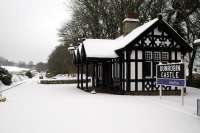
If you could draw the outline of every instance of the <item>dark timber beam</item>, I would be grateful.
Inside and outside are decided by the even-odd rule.
[[[142,60],[143,58],[142,65],[142,90],[144,93],[145,89],[145,77],[144,73],[145,69],[144,70],[145,66],[144,68],[145,62],[145,50],[143,50],[142,53]]]
[[[88,90],[88,62],[86,62],[86,90]]]
[[[119,61],[119,65],[120,69],[119,67],[120,73],[119,71],[120,81],[120,90],[122,94],[124,94],[122,86],[122,57],[121,55]]]
[[[92,87],[95,88],[95,81],[94,83],[95,77],[95,64],[93,62],[93,66],[92,77]]]
[[[98,75],[99,77],[98,72],[99,74],[98,69],[98,62],[96,65],[96,87],[100,86],[99,85],[99,80]]]
[[[138,60],[137,62],[138,58],[138,50],[135,50],[135,61],[136,59],[135,64],[135,81],[136,79],[135,86],[135,91],[138,91],[138,70],[139,72],[138,65]]]
[[[126,91],[129,92],[130,92],[130,55],[131,51],[129,50],[127,50],[126,53],[126,58],[127,62],[126,69]]]
[[[83,89],[83,63],[81,63],[81,89]]]
[[[77,88],[80,88],[80,84],[79,86],[80,80],[80,76],[79,78],[80,74],[80,66],[81,65],[77,64]]]

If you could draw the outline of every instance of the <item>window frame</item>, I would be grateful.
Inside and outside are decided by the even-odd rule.
[[[145,61],[148,60],[152,60],[152,51],[145,51]],[[148,58],[147,59],[147,57],[148,57]],[[150,58],[149,59],[149,57],[150,57]]]
[[[161,59],[161,52],[156,52],[158,51],[152,53],[153,58],[152,59],[156,61],[160,61]]]
[[[151,78],[152,76],[152,61],[146,61],[143,63],[150,63],[150,68],[151,66],[150,71],[150,75],[145,75],[144,71],[143,74],[144,72],[144,77],[147,78]]]
[[[169,59],[169,53],[167,52],[162,52],[161,59],[165,61],[168,61]],[[165,56],[165,54],[166,54],[166,55]],[[165,57],[167,58],[164,58]]]

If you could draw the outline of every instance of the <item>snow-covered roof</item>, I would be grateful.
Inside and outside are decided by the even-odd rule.
[[[113,40],[105,39],[86,39],[83,43],[85,49],[86,55],[86,57],[101,58],[117,58],[118,56],[115,51],[124,47],[129,44],[129,43],[135,39],[151,26],[156,22],[158,21],[157,17],[156,19],[150,21],[139,27],[135,29],[131,32],[128,35],[124,36],[123,35]],[[81,53],[82,45],[81,43],[78,47],[80,53]]]
[[[198,39],[194,41],[194,44],[200,43],[200,39]]]
[[[86,57],[101,58],[117,58],[118,56],[116,53],[117,50],[124,48],[137,38],[149,28],[157,22],[160,20],[157,18],[154,19],[138,27],[133,30],[128,34],[125,36],[123,35],[113,40],[105,39],[86,39],[83,43],[85,50]],[[81,43],[78,47],[80,53],[81,53],[82,45]],[[173,31],[173,28],[172,29]]]
[[[116,41],[118,45],[118,49],[122,48],[129,44],[129,43],[135,39],[150,27],[160,19],[156,18],[146,23],[141,26],[138,27],[125,36],[120,36],[122,37],[115,39],[118,41]]]
[[[84,41],[83,42],[86,54],[87,57],[100,58],[115,58],[119,56],[115,53],[115,52],[117,44],[114,42],[116,42],[115,40],[103,39],[87,39]]]

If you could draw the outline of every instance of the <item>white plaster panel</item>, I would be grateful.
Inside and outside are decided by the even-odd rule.
[[[138,62],[138,79],[142,79],[142,62]]]
[[[131,59],[135,59],[135,50],[133,50],[131,54]]]
[[[158,39],[156,39],[155,43],[158,47],[161,43],[162,42]]]
[[[124,64],[124,68],[125,78],[126,80],[126,61]]]
[[[171,43],[169,39],[168,38],[165,42],[166,45],[169,46],[170,46]]]
[[[142,59],[142,51],[138,51],[138,59]]]
[[[172,52],[171,58],[173,59],[171,60],[175,60],[175,52]]]
[[[149,39],[150,38],[146,38],[145,42],[148,47],[151,42]]]
[[[131,62],[131,68],[130,66],[131,70],[131,79],[135,79],[135,62]]]
[[[142,91],[142,82],[138,82],[138,91]]]
[[[159,28],[155,28],[154,31],[154,35],[161,35],[161,32],[157,29]]]
[[[181,60],[181,55],[182,57],[181,52],[177,52],[177,59],[180,60]]]
[[[124,51],[124,59],[126,59],[126,51]]]
[[[135,91],[135,82],[131,82],[130,85],[131,85],[130,89],[131,87],[131,91]]]

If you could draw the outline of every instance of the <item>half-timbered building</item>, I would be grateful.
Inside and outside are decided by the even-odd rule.
[[[112,40],[106,39],[86,39],[75,49],[74,56],[74,62],[77,67],[77,87],[88,90],[98,88],[110,91],[114,93],[126,94],[143,95],[154,95],[159,94],[159,87],[161,86],[156,85],[156,66],[159,62],[166,63],[181,62],[182,58],[192,51],[192,47],[169,25],[162,19],[162,15],[140,26],[138,19],[134,19],[130,18],[124,20],[124,34],[116,39]],[[180,90],[176,87],[162,86],[163,90],[163,94],[179,94]],[[90,89],[88,82],[88,75],[92,76],[92,85]],[[82,83],[84,79],[87,83]]]

